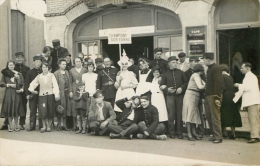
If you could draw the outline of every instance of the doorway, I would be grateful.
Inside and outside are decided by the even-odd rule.
[[[244,29],[219,30],[217,32],[217,44],[218,58],[218,62],[219,64],[223,64],[223,63],[228,65],[230,70],[230,73],[234,79],[235,82],[242,82],[244,76],[240,73],[240,68],[243,62],[248,62],[252,64],[252,72],[258,76],[260,76],[260,28],[246,28]]]
[[[126,53],[129,58],[134,58],[136,64],[140,57],[145,57],[149,59],[153,59],[154,56],[153,51],[153,44],[154,46],[153,36],[150,36],[146,37],[133,37],[132,40],[132,44],[122,44],[121,47],[121,55],[124,49]],[[119,45],[117,44],[113,44],[109,45],[108,43],[108,39],[103,39],[105,40],[101,40],[101,45],[102,53],[103,57],[108,57],[113,61],[115,66],[118,67],[117,61],[118,63],[119,59]]]

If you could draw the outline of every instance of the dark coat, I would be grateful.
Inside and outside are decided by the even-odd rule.
[[[187,86],[188,80],[185,75],[185,73],[181,70],[176,68],[173,70],[169,70],[163,74],[162,79],[160,85],[166,85],[166,88],[164,89],[164,93],[168,95],[177,95],[176,92],[172,94],[170,93],[168,93],[168,88],[171,87],[172,87],[177,90],[178,88],[182,88],[182,93],[180,94],[184,94],[186,90]],[[175,77],[174,79],[173,74],[173,72]]]
[[[223,87],[222,87],[223,82],[222,81],[223,77],[222,76],[222,72],[218,65],[214,64],[208,66],[207,74],[206,87],[205,95],[207,96],[211,95],[215,95],[218,99],[220,99],[222,92]]]
[[[75,107],[76,111],[78,109],[82,109],[87,110],[87,101],[89,96],[88,92],[84,92],[81,97],[80,94],[77,90],[76,94],[73,95],[73,99],[75,100]]]
[[[97,82],[96,89],[102,90],[103,91],[104,99],[111,99],[115,98],[117,89],[115,88],[114,84],[116,80],[117,72],[118,74],[118,69],[110,67],[111,68],[105,68],[105,69],[98,72]],[[107,75],[104,73],[105,71],[107,74]],[[112,79],[113,81],[110,80]]]
[[[65,48],[64,47],[60,47],[58,50],[54,49],[52,49],[52,51],[50,55],[52,58],[52,64],[51,69],[52,67],[52,72],[56,72],[54,71],[58,70],[59,67],[57,63],[58,61],[58,59],[63,58],[65,58],[66,55],[64,54],[69,51]]]
[[[38,71],[36,68],[34,68],[30,70],[26,73],[25,80],[25,85],[24,83],[25,91],[26,96],[31,94],[31,93],[28,89],[30,85],[31,82],[35,79],[37,75],[42,73],[42,71],[39,67]],[[34,90],[39,92],[39,86]]]
[[[167,61],[163,59],[155,59],[153,60],[152,60],[150,64],[151,68],[156,67],[154,66],[159,66],[160,68],[160,72],[163,73],[165,73],[168,69],[169,71],[168,65],[168,61]]]
[[[145,109],[141,107],[142,110],[137,120],[139,122],[143,121],[145,122],[147,127],[148,127],[147,130],[148,133],[151,134],[154,132],[157,127],[159,123],[159,115],[158,111],[156,107],[152,105],[150,105]]]
[[[27,66],[22,64],[23,65],[17,64],[16,63],[14,70],[20,72],[23,76],[25,79],[26,73],[31,69]],[[10,77],[14,77],[14,73],[7,68],[4,69],[0,72],[5,76]]]
[[[222,127],[232,127],[230,126],[238,127],[242,127],[242,125],[241,116],[239,112],[239,108],[238,104],[234,103],[233,100],[233,99],[235,95],[235,91],[233,79],[232,77],[225,74],[223,74],[223,99],[221,107],[221,121]]]

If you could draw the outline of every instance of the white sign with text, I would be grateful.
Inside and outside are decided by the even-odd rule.
[[[131,30],[127,28],[122,29],[118,30],[114,29],[109,29],[107,32],[108,40],[108,44],[130,44],[132,43],[131,36]]]

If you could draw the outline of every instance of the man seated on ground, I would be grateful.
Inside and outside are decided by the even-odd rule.
[[[95,100],[95,102],[92,102],[89,108],[89,112],[88,117],[90,129],[95,132],[95,135],[104,135],[109,132],[107,127],[109,123],[115,123],[116,115],[111,105],[111,103],[104,101],[104,97],[102,92],[101,90],[97,90],[94,94],[93,96]]]
[[[137,133],[138,129],[138,127],[136,123],[134,123],[137,119],[138,115],[141,111],[140,112],[141,107],[137,107],[140,105],[140,101],[139,97],[135,96],[134,96],[130,99],[126,98],[119,100],[116,101],[116,105],[123,111],[117,115],[117,123],[110,123],[108,126],[108,128],[111,133],[110,132],[110,137],[111,139],[118,138],[127,137],[131,140],[133,138],[133,134]]]
[[[138,119],[139,123],[138,122],[139,133],[141,134],[137,134],[137,138],[150,138],[154,139],[163,140],[167,139],[167,137],[168,136],[164,135],[164,131],[165,127],[163,123],[159,123],[159,118],[158,113],[159,115],[157,108],[154,106],[149,104],[150,102],[148,97],[147,96],[143,96],[140,98],[141,102],[142,110],[141,112],[140,119]]]

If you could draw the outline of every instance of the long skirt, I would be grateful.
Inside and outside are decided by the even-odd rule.
[[[39,105],[38,103],[39,111],[39,118],[44,119],[52,119],[54,116],[55,107],[56,103],[55,105],[54,95],[52,94],[53,95],[39,96]]]
[[[187,90],[184,97],[183,103],[182,118],[183,122],[187,122],[197,124],[195,125],[201,124],[201,122],[199,110],[199,104],[200,96],[198,92],[191,92]]]
[[[135,92],[133,88],[129,88],[122,90],[121,91],[121,86],[117,91],[115,101],[128,97],[129,98],[135,96]],[[115,103],[114,108],[114,110],[118,112],[122,112],[122,110],[118,107],[117,107]]]

